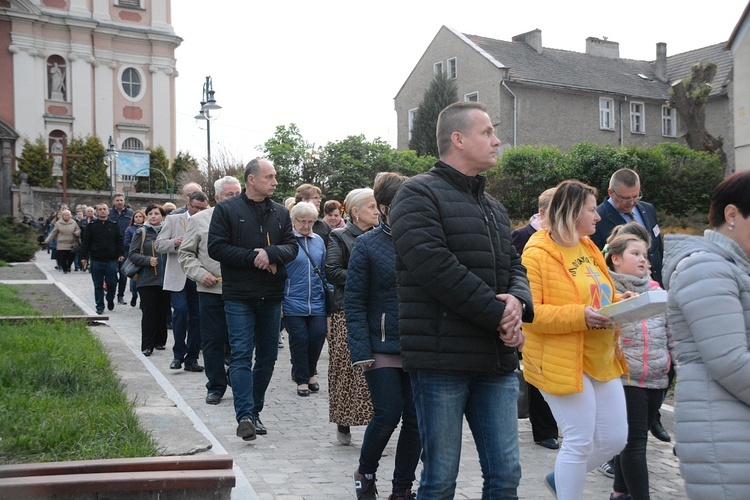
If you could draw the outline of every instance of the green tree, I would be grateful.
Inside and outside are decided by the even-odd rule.
[[[98,137],[88,136],[84,138],[73,136],[68,142],[67,153],[72,156],[67,157],[67,188],[98,191],[108,190],[110,186],[110,173],[106,150]],[[83,155],[83,157],[75,157],[71,155]]]
[[[16,185],[21,185],[21,174],[26,173],[28,177],[27,181],[30,186],[47,187],[54,187],[55,183],[52,174],[53,158],[48,155],[48,147],[44,138],[40,136],[34,142],[24,139],[23,147],[21,156],[18,160],[18,167],[13,176],[13,180]]]
[[[172,166],[168,176],[173,184],[180,176],[184,171],[197,170],[199,165],[198,160],[188,152],[179,151],[172,164]]]
[[[437,162],[437,158],[430,155],[419,156],[415,150],[391,150],[389,159],[390,171],[396,172],[409,177],[428,171]]]
[[[420,103],[412,125],[411,138],[409,142],[409,148],[415,151],[420,155],[429,155],[439,157],[437,146],[436,133],[437,120],[440,112],[449,105],[458,101],[458,94],[456,80],[448,78],[445,74],[441,73],[435,76]]]
[[[303,137],[296,124],[292,123],[287,127],[283,125],[277,126],[273,137],[269,139],[258,149],[275,166],[278,184],[276,194],[278,199],[293,195],[297,186],[303,183],[307,182],[319,185],[323,180],[312,166],[317,161],[317,156],[313,154],[312,147]]]
[[[350,190],[357,188],[372,186],[375,175],[379,172],[392,170],[391,166],[392,150],[388,143],[377,137],[372,143],[367,141],[364,135],[348,136],[342,141],[328,143],[320,152],[320,170],[322,179],[320,186],[326,198],[342,201]]]
[[[137,192],[157,193],[168,193],[170,189],[174,189],[174,185],[168,176],[170,173],[169,164],[169,160],[163,147],[159,146],[155,148],[147,148],[150,153],[149,169],[149,173],[148,177],[139,177],[136,183],[136,188]],[[153,169],[158,169],[161,173],[155,170]],[[165,175],[167,177],[165,182]]]

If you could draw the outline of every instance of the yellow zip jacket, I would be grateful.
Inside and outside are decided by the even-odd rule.
[[[618,345],[618,334],[614,328],[590,330],[587,326],[584,311],[586,307],[572,278],[568,272],[561,253],[545,229],[531,235],[522,255],[522,263],[526,267],[532,293],[535,315],[532,323],[524,323],[523,328],[526,339],[523,350],[524,374],[527,381],[545,392],[556,395],[565,395],[583,391],[584,338],[588,335],[586,347],[592,357],[613,360],[600,372],[587,374],[598,381],[609,381],[627,373],[627,365]],[[607,267],[602,253],[588,237],[584,237],[579,242],[596,261],[601,270],[606,271]],[[615,289],[610,277],[607,273],[602,277]]]

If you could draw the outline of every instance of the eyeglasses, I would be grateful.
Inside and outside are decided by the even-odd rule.
[[[612,190],[613,194],[621,201],[625,203],[636,203],[642,199],[642,193],[639,193],[638,196],[629,198],[625,198],[621,196],[613,189]]]
[[[301,225],[307,226],[308,225],[312,226],[315,222],[315,220],[301,220],[297,218],[294,218],[295,222],[296,222]]]
[[[191,203],[189,203],[190,207],[197,211],[201,211],[206,209],[208,208],[207,204],[206,206],[197,206]]]

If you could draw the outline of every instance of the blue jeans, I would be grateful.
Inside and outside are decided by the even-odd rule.
[[[227,377],[224,365],[225,346],[228,340],[227,326],[223,300],[221,294],[199,292],[199,312],[201,328],[201,342],[206,375],[208,380],[206,386],[208,393],[216,393],[223,396],[227,388]]]
[[[327,327],[327,316],[284,316],[284,323],[288,332],[289,344],[292,366],[292,376],[298,385],[309,383],[309,379],[316,373],[317,364],[326,339]]]
[[[104,284],[106,281],[107,287],[107,301],[114,301],[117,284],[117,261],[104,262],[104,261],[91,260],[90,265],[92,279],[94,286],[95,303],[97,311],[104,311]]]
[[[229,370],[233,391],[236,418],[238,422],[243,417],[260,413],[263,409],[265,393],[270,382],[278,354],[278,338],[280,326],[281,300],[225,300],[224,305],[231,351],[230,366]],[[255,363],[253,367],[253,354],[255,350]]]
[[[122,272],[121,268],[124,262],[125,261],[117,261],[117,267],[118,279],[117,277],[118,290],[117,295],[119,299],[122,299],[124,296],[128,278],[126,274]]]
[[[201,342],[201,337],[198,294],[194,280],[187,279],[184,288],[178,292],[171,292],[172,326],[174,340],[173,355],[175,360],[188,364],[197,363]]]
[[[392,485],[392,491],[401,495],[412,487],[420,455],[421,447],[409,373],[400,368],[379,368],[363,372],[370,391],[374,411],[373,416],[365,431],[359,461],[359,472],[363,474],[372,474],[376,472],[382,454],[399,422],[402,421],[396,451]]]
[[[521,475],[519,451],[517,415],[518,380],[514,373],[503,374],[441,373],[416,371],[410,373],[422,447],[423,468],[418,495],[419,499],[449,499],[454,497],[461,453],[462,426],[464,414],[470,427],[478,453],[483,477],[482,500],[517,499],[517,489]]]

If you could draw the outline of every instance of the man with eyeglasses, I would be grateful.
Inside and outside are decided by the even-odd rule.
[[[187,211],[180,213],[172,213],[165,219],[154,245],[157,251],[168,256],[164,274],[163,289],[171,292],[172,326],[174,342],[173,353],[173,360],[170,365],[170,369],[179,369],[184,367],[184,371],[203,372],[205,368],[198,363],[198,357],[201,344],[198,294],[195,281],[188,280],[178,258],[178,252],[188,227],[191,217],[208,207],[208,199],[203,192],[197,191],[190,194],[187,200]]]
[[[664,249],[663,239],[659,227],[654,206],[641,200],[640,183],[638,174],[631,169],[623,168],[615,172],[610,179],[608,191],[609,198],[596,207],[601,219],[597,224],[595,234],[591,237],[598,247],[602,249],[615,226],[635,221],[647,229],[651,238],[648,254],[652,278],[662,286],[662,264]],[[665,442],[670,442],[671,438],[660,422],[660,415],[658,415],[651,428],[651,433],[658,439]],[[609,476],[608,467],[609,462],[601,465],[600,470]],[[674,372],[670,373],[670,384]]]
[[[663,240],[659,227],[654,206],[641,200],[640,181],[638,174],[631,169],[623,168],[615,172],[610,179],[608,191],[609,198],[596,207],[601,219],[597,224],[595,234],[590,238],[602,249],[615,226],[633,221],[637,222],[648,230],[651,239],[648,256],[652,268],[651,270],[652,278],[661,284],[662,279]]]

